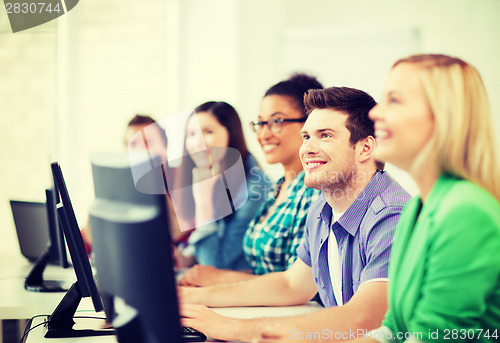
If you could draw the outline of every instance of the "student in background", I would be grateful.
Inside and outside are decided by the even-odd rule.
[[[128,123],[126,128],[123,142],[126,149],[131,150],[148,150],[153,154],[160,156],[164,167],[165,175],[167,182],[173,183],[175,176],[175,168],[169,168],[167,163],[168,157],[167,153],[168,145],[168,139],[164,130],[151,116],[139,114],[136,114]],[[170,216],[170,222],[172,241],[176,244],[187,239],[188,233],[180,231],[179,226],[174,216]],[[88,254],[91,252],[92,239],[91,237],[89,223],[82,229],[82,234]],[[169,213],[174,213],[170,198],[167,194],[167,205],[169,209]]]
[[[309,115],[301,131],[303,142],[299,152],[305,172],[305,185],[322,191],[322,196],[310,206],[305,229],[305,238],[297,252],[299,257],[289,269],[283,272],[270,273],[248,281],[207,287],[180,287],[179,291],[182,307],[183,325],[192,327],[218,339],[251,341],[270,322],[289,328],[296,328],[296,332],[321,332],[325,328],[329,331],[344,333],[370,330],[378,327],[387,309],[387,278],[389,258],[394,230],[397,224],[401,210],[410,196],[383,168],[383,164],[375,160],[373,156],[375,145],[373,122],[368,118],[368,112],[376,103],[371,96],[360,90],[344,87],[334,87],[321,90],[310,90],[304,99]],[[204,306],[188,304],[201,304],[214,307],[221,306],[284,306],[304,304],[317,292],[327,308],[313,313],[283,318],[262,318],[246,320],[222,317]],[[344,334],[339,338],[349,339]]]
[[[255,159],[249,152],[245,143],[241,124],[237,111],[226,102],[209,101],[198,106],[187,121],[184,153],[178,176],[177,189],[188,187],[189,192],[182,192],[179,197],[174,197],[177,217],[195,227],[188,240],[188,245],[181,253],[176,253],[177,267],[188,267],[196,263],[202,265],[233,270],[246,270],[250,268],[243,254],[243,237],[247,226],[264,200],[270,183]],[[231,160],[240,156],[243,164],[245,174],[241,176],[241,180],[236,180],[240,175],[232,179],[235,184],[226,189],[231,182],[228,169],[233,165]],[[228,198],[233,204],[233,208],[239,202],[244,204],[228,215],[222,204],[227,204]],[[226,177],[225,182],[220,176],[222,171]],[[247,194],[247,199],[237,199]],[[234,156],[235,151],[240,155]]]
[[[128,123],[125,133],[124,140],[124,146],[131,150],[141,149],[145,148],[158,155],[161,156],[163,164],[167,162],[167,157],[168,139],[164,129],[160,127],[152,117],[146,115],[136,114]],[[149,132],[146,139],[141,135],[135,135],[139,132],[151,125],[157,130]]]
[[[152,117],[145,115],[137,114],[128,123],[124,139],[124,145],[128,150],[147,149],[152,153],[161,157],[162,162],[165,168],[167,182],[175,179],[175,169],[168,166],[168,139],[165,132]],[[136,134],[140,132],[146,133],[147,138],[146,140],[142,134]],[[145,129],[148,127],[152,129]]]
[[[266,161],[271,164],[282,164],[285,173],[267,194],[264,202],[248,226],[243,242],[245,255],[251,270],[244,273],[198,265],[186,272],[179,284],[187,286],[203,286],[245,280],[273,271],[284,271],[296,261],[297,249],[303,238],[307,213],[311,202],[318,197],[319,191],[306,187],[304,183],[304,174],[298,153],[302,140],[299,132],[307,118],[303,101],[304,94],[310,89],[319,89],[324,88],[316,78],[303,74],[297,74],[274,85],[267,90],[261,102],[257,122],[250,123],[265,154]]]

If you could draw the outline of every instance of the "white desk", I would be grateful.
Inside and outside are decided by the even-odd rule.
[[[6,255],[0,255],[0,319],[28,319],[38,314],[51,314],[64,295],[64,292],[46,293],[31,292],[24,289],[24,281],[32,267],[30,263],[19,255],[10,256]],[[50,265],[45,269],[44,278],[48,280],[62,280],[67,281],[68,287],[77,279],[72,268],[64,269],[60,267]]]
[[[223,308],[214,308],[213,310],[220,314],[228,317],[241,318],[273,317],[280,316],[287,316],[313,312],[323,308],[315,302],[300,306],[278,307],[245,307]],[[81,343],[85,342],[92,343],[117,343],[115,336],[86,337],[76,338],[52,339],[47,339],[42,336],[45,334],[45,328],[41,326],[31,331],[25,343]],[[76,324],[74,329],[97,329],[101,327],[103,321],[92,319],[75,319]],[[102,316],[100,312],[99,314],[86,313],[77,313],[77,315],[86,316]],[[43,322],[44,318],[36,318],[33,322],[32,327]],[[206,342],[220,342],[209,338]]]
[[[56,293],[43,293],[29,292],[24,289],[24,280],[32,268],[32,264],[27,261],[20,253],[14,254],[10,254],[0,253],[0,342],[7,343],[13,342],[16,337],[20,336],[28,319],[38,314],[51,314],[64,295],[64,292]],[[51,279],[68,281],[69,286],[76,278],[73,269],[65,269],[54,266],[48,266],[45,271],[44,276],[47,281]]]

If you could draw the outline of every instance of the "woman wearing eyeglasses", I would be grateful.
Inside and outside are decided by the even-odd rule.
[[[188,270],[181,281],[182,285],[204,286],[245,280],[265,273],[286,270],[296,259],[296,251],[302,240],[307,213],[310,203],[318,197],[319,191],[304,186],[304,174],[298,152],[302,142],[300,131],[306,119],[303,96],[310,89],[319,89],[324,88],[316,78],[302,74],[297,74],[286,80],[278,83],[267,90],[261,102],[258,119],[251,125],[264,152],[266,161],[271,164],[282,164],[285,175],[277,181],[272,190],[268,193],[264,203],[248,226],[243,242],[244,253],[251,268],[251,273],[222,270],[204,266],[196,266]]]

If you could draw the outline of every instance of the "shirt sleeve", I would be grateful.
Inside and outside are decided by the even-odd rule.
[[[304,238],[301,243],[297,249],[297,255],[304,263],[310,267],[312,267],[312,262],[310,253],[309,238],[310,240],[309,231],[310,220],[306,218],[305,229]]]
[[[373,279],[383,279],[388,277],[388,268],[394,232],[398,222],[402,207],[400,206],[390,206],[392,207],[387,207],[380,212],[376,214],[376,218],[375,223],[368,232],[368,235],[361,239],[367,240],[363,243],[366,247],[365,253],[366,263],[360,276],[360,285]]]
[[[494,329],[498,328],[498,322],[487,322],[486,314],[490,313],[491,318],[495,317],[494,312],[499,313],[500,309],[498,302],[500,295],[499,279],[500,271],[500,224],[497,215],[496,220],[482,209],[479,200],[476,206],[459,206],[434,222],[434,227],[430,230],[426,277],[421,292],[421,297],[417,303],[410,321],[406,324],[409,331],[427,333],[429,329],[433,332],[438,330],[439,336],[439,341],[443,341],[445,330],[461,330]]]
[[[225,267],[222,266],[218,268],[228,268],[238,270],[247,269],[251,269],[243,254],[243,238],[249,223],[265,199],[265,190],[260,190],[260,196],[255,196],[257,193],[254,183],[248,182],[249,189],[253,189],[253,196],[249,197],[243,206],[240,208],[224,221],[223,237],[221,239],[221,250],[220,254],[221,258],[221,264],[225,265]]]
[[[242,206],[229,216],[212,223],[208,224],[216,227],[211,234],[195,243],[196,257],[200,263],[211,265],[217,268],[236,270],[247,270],[251,269],[244,255],[243,248],[243,239],[248,225],[256,212],[264,201],[267,190],[262,186],[263,182],[258,183],[254,176],[250,176],[247,180],[247,191],[248,197]]]
[[[310,267],[312,267],[312,266],[309,247],[308,240],[307,232],[304,240],[297,250],[297,255],[304,263]]]
[[[311,262],[308,238],[309,234],[308,223],[308,214],[310,206],[318,199],[319,195],[317,191],[308,188],[306,192],[301,198],[300,209],[299,208],[300,217],[293,229],[293,237],[290,249],[290,257],[288,260],[288,268],[295,262],[298,257],[309,266],[311,266]],[[303,235],[298,231],[303,231]]]

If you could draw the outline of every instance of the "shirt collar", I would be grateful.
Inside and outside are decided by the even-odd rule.
[[[281,187],[284,182],[284,177],[281,177],[275,184],[273,187],[273,194],[274,198],[272,199],[276,199],[278,197],[280,190]]]
[[[304,179],[305,175],[304,171],[300,171],[295,177],[285,191],[286,191],[288,197],[292,193],[297,186],[300,188],[304,182]],[[284,177],[283,175],[276,183],[273,187],[273,191],[274,199],[278,197],[280,190],[281,187],[284,182]]]
[[[366,212],[374,197],[378,196],[386,187],[385,182],[379,182],[383,177],[384,171],[377,171],[362,191],[344,213],[340,219],[336,223],[338,224],[351,235],[355,236],[363,219]],[[331,206],[325,201],[325,205],[324,205],[320,216],[322,220],[329,224],[331,220],[332,212]]]
[[[324,201],[324,204],[320,213],[319,218],[320,219],[326,223],[327,223],[328,228],[331,221],[332,213],[332,209],[331,207],[326,201],[323,194],[322,193],[321,201]]]

